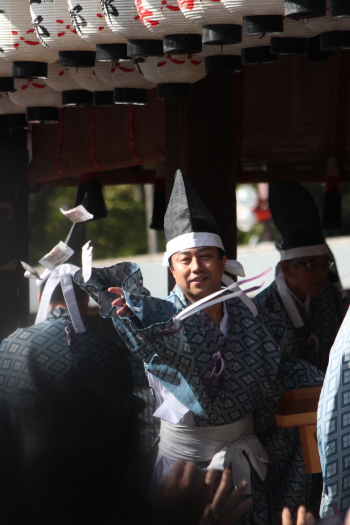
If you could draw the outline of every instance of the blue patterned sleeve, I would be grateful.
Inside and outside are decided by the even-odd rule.
[[[106,268],[93,268],[90,279],[85,283],[80,269],[73,278],[99,305],[100,314],[103,318],[111,317],[115,327],[129,349],[144,360],[149,361],[155,353],[154,345],[150,343],[150,339],[157,336],[157,333],[170,329],[173,324],[173,318],[179,310],[171,300],[164,300],[152,297],[147,289],[143,287],[143,278],[139,267],[136,263],[126,262]],[[111,287],[122,287],[126,302],[133,314],[131,317],[122,317],[117,315],[117,307],[112,307],[111,302],[116,299],[116,295],[107,291]],[[162,345],[158,343],[159,351]]]

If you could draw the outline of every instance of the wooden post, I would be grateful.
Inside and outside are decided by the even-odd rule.
[[[28,184],[25,179],[25,171],[27,167],[27,155],[26,130],[17,130],[10,133],[6,131],[1,131],[0,150],[1,163],[0,168],[0,203],[9,213],[8,218],[28,230]],[[14,332],[19,327],[28,326],[29,316],[29,281],[23,277],[24,271],[17,258],[13,262],[0,267],[0,340]],[[27,262],[28,258],[28,245],[17,255]]]
[[[166,161],[166,176],[167,198],[169,199],[171,192],[176,169],[180,168],[192,184],[213,215],[217,223],[219,233],[222,238],[227,257],[231,259],[236,257],[236,208],[235,189],[236,185],[235,148],[234,92],[234,75],[209,75],[199,82],[193,85],[192,99],[180,101],[165,101]],[[168,284],[172,288],[172,281]]]

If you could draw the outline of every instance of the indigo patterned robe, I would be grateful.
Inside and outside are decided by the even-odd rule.
[[[316,369],[297,359],[282,360],[286,328],[278,317],[261,307],[256,318],[239,298],[226,301],[229,318],[230,343],[224,356],[225,366],[225,400],[222,395],[222,376],[215,378],[209,390],[204,380],[213,353],[218,350],[223,351],[226,345],[226,339],[220,330],[203,312],[199,312],[180,322],[174,321],[173,317],[190,304],[177,285],[170,296],[163,300],[151,297],[143,285],[142,276],[138,266],[133,263],[121,263],[109,268],[93,269],[91,279],[84,286],[80,270],[74,278],[99,304],[102,317],[112,316],[116,329],[130,350],[147,363],[147,371],[155,376],[176,398],[192,412],[195,426],[212,426],[228,424],[239,421],[253,413],[256,422],[255,430],[270,458],[268,474],[264,484],[253,471],[254,522],[261,525],[280,520],[280,512],[285,504],[293,507],[300,498],[304,489],[305,473],[298,473],[301,457],[299,442],[295,443],[294,436],[288,437],[275,429],[274,412],[282,392],[287,390],[322,382],[323,376]],[[116,296],[106,291],[108,287],[122,287],[127,303],[134,315],[130,317],[119,317],[110,303]],[[248,512],[239,522],[248,523]],[[291,477],[282,483],[286,470]],[[267,489],[271,484],[272,490],[270,499]],[[270,474],[275,477],[271,482]]]
[[[297,357],[306,361],[312,364],[324,372],[327,368],[329,353],[343,318],[343,304],[341,295],[338,289],[326,281],[323,291],[317,296],[311,296],[308,314],[300,303],[292,297],[304,323],[304,327],[296,328],[290,318],[283,304],[275,283],[274,282],[253,299],[256,304],[264,307],[278,315],[287,327],[287,343],[285,347],[285,351],[288,355]],[[309,342],[309,338],[312,333],[318,337],[318,353],[313,340]]]
[[[63,308],[54,308],[48,314],[47,318],[44,322],[16,331],[0,344],[0,400],[8,402],[11,409],[25,430],[44,436],[51,430],[52,416],[55,412],[52,402],[56,403],[73,389],[89,396],[103,407],[109,407],[116,418],[129,417],[141,411],[145,403],[133,394],[133,382],[131,368],[126,356],[103,332],[91,330],[86,322],[86,332],[78,334],[74,332],[68,310]],[[45,389],[41,390],[38,379],[44,384],[48,385],[53,398],[45,397]],[[86,406],[83,399],[78,400],[78,406]]]
[[[337,516],[343,519],[350,506],[350,309],[349,309],[337,336],[330,353],[329,365],[327,370],[318,408],[317,431],[319,451],[324,481],[320,513],[321,518],[329,516]]]

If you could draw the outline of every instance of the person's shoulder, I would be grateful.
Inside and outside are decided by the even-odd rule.
[[[253,299],[253,301],[256,305],[265,306],[271,298],[275,293],[277,289],[276,285],[274,280],[272,283],[263,290],[256,295]]]

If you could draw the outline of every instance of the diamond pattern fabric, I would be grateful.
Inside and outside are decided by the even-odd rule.
[[[12,410],[26,430],[37,432],[49,433],[55,412],[50,398],[45,396],[46,389],[41,389],[42,384],[49,385],[50,394],[57,402],[70,391],[82,392],[82,396],[88,393],[91,398],[112,410],[115,418],[129,417],[141,411],[145,406],[143,401],[133,395],[133,382],[131,368],[126,356],[108,338],[104,333],[91,330],[86,322],[86,332],[77,335],[72,328],[71,322],[67,309],[55,308],[49,312],[47,319],[43,322],[27,328],[19,329],[3,341],[0,347],[0,399],[8,401]],[[84,396],[79,401],[84,408]],[[70,344],[66,343],[68,334],[70,339]]]
[[[75,280],[98,300],[102,317],[110,315],[119,334],[131,351],[146,362],[147,372],[154,375],[175,397],[193,413],[194,425],[199,426],[213,426],[234,423],[253,413],[255,421],[255,431],[269,455],[268,475],[264,484],[257,481],[255,486],[253,514],[255,524],[278,523],[286,497],[292,508],[299,500],[303,501],[307,479],[302,459],[299,440],[295,433],[284,433],[275,428],[274,413],[281,394],[287,390],[322,383],[324,375],[315,368],[302,361],[288,355],[285,349],[286,328],[277,316],[261,307],[255,319],[249,309],[237,298],[226,302],[231,326],[234,336],[225,354],[226,402],[219,395],[222,377],[215,377],[209,392],[201,377],[211,361],[212,349],[207,327],[207,323],[203,323],[202,313],[196,313],[180,323],[173,321],[173,317],[190,303],[176,285],[170,296],[163,300],[150,297],[148,291],[143,288],[141,271],[134,263],[122,263],[106,269],[93,269],[91,277],[87,284],[82,284],[81,271],[75,275]],[[118,317],[106,290],[111,286],[122,287],[127,303],[134,315],[130,317]],[[218,327],[208,318],[210,327],[217,349],[222,351],[226,344],[226,339]],[[282,478],[287,470],[289,476],[281,490],[271,477]],[[249,524],[248,513],[239,520],[240,524]]]

